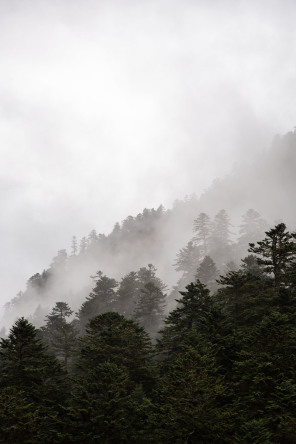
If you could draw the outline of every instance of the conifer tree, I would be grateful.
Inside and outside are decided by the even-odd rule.
[[[149,282],[143,286],[140,290],[140,294],[136,302],[134,313],[134,318],[154,337],[160,327],[162,321],[164,317],[164,311],[165,301],[166,295],[162,292],[160,288],[156,286],[154,282]]]
[[[200,264],[197,270],[196,275],[196,279],[206,285],[208,289],[212,292],[216,291],[217,287],[217,283],[216,280],[218,276],[218,271],[216,266],[214,262],[211,258],[210,256],[205,256],[203,260]]]
[[[250,242],[255,242],[263,236],[264,232],[267,228],[267,224],[265,220],[261,218],[260,214],[256,211],[250,208],[242,217],[242,223],[240,226],[238,242],[238,245],[241,251],[246,251]]]
[[[71,316],[73,313],[68,304],[64,302],[57,302],[50,314],[46,316],[46,325],[41,330],[45,339],[47,342],[50,350],[59,358],[63,360],[66,367],[68,366],[68,361],[73,355],[77,343],[77,339],[79,332],[75,325],[75,322],[67,322],[67,318]]]
[[[196,233],[194,239],[196,242],[198,246],[200,244],[203,255],[204,256],[208,255],[209,251],[209,238],[211,233],[212,227],[211,221],[208,215],[204,213],[200,213],[200,214],[194,221],[194,232]]]
[[[137,297],[140,290],[140,283],[138,277],[138,272],[131,272],[122,278],[117,291],[117,302],[116,307],[117,311],[127,317],[132,316],[135,306],[135,301]]]
[[[2,421],[0,425],[0,437],[9,443],[22,442],[34,443],[41,442],[47,443],[58,442],[61,431],[59,424],[61,420],[63,410],[61,404],[66,402],[68,394],[67,384],[65,378],[65,374],[56,359],[48,354],[38,335],[38,330],[24,318],[19,318],[11,329],[7,339],[1,339],[0,344],[0,398],[2,403],[0,417]],[[19,411],[19,416],[10,416],[11,404]],[[20,436],[28,432],[28,436]],[[6,411],[2,409],[5,404]]]
[[[74,383],[73,401],[70,410],[70,415],[72,422],[72,431],[71,442],[88,443],[135,443],[146,442],[139,439],[140,432],[139,425],[144,426],[139,415],[145,411],[145,403],[143,394],[140,394],[142,385],[146,390],[151,390],[153,379],[153,369],[151,365],[151,343],[145,330],[133,321],[125,319],[122,315],[112,312],[107,312],[92,318],[87,327],[85,336],[81,339],[77,367],[78,371]]]
[[[296,235],[288,232],[284,223],[282,223],[277,225],[266,233],[266,238],[258,242],[256,247],[254,243],[250,243],[249,251],[260,256],[257,259],[259,265],[262,265],[265,273],[273,276],[275,292],[278,294],[281,287],[289,283],[290,271],[296,261]]]
[[[186,280],[186,285],[190,283],[190,281],[194,280],[194,276],[197,268],[200,262],[200,251],[198,247],[191,241],[186,245],[186,247],[181,249],[177,255],[175,266],[176,271],[180,271],[184,273],[182,277],[185,282]]]
[[[95,277],[96,284],[94,288],[81,307],[78,314],[80,324],[82,329],[84,329],[89,319],[101,313],[109,311],[115,308],[117,299],[115,289],[118,285],[115,279],[109,278],[100,271],[98,271]]]

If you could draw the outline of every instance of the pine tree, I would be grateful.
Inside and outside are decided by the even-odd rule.
[[[61,420],[63,410],[61,404],[67,400],[67,386],[64,372],[55,358],[48,354],[40,339],[36,328],[25,319],[20,317],[11,329],[7,339],[1,339],[0,344],[0,397],[2,405],[6,404],[6,410],[2,410],[0,416],[3,421],[0,425],[0,436],[8,442],[15,443],[21,434],[28,432],[28,437],[24,436],[19,442],[45,443],[58,442],[61,430],[59,424]],[[20,417],[10,416],[11,402],[19,412]]]
[[[79,370],[74,382],[73,402],[70,411],[70,416],[72,420],[72,433],[71,442],[88,443],[133,443],[146,442],[139,439],[139,425],[143,426],[140,413],[145,411],[143,394],[139,395],[139,389],[142,385],[146,390],[151,388],[153,379],[153,370],[150,362],[151,356],[151,344],[147,334],[137,323],[113,312],[109,312],[97,316],[90,321],[86,331],[86,335],[81,339],[80,350],[77,365]],[[139,424],[135,420],[139,419]]]
[[[211,221],[208,215],[204,213],[200,213],[200,214],[194,221],[194,231],[196,234],[194,238],[198,245],[200,245],[204,256],[208,255],[209,245],[209,238],[211,233],[212,227]]]
[[[156,286],[154,282],[148,282],[140,291],[140,295],[137,300],[134,312],[134,317],[153,337],[159,329],[164,316],[164,311],[165,301],[166,295],[162,292],[160,288]]]
[[[211,258],[210,256],[205,256],[203,260],[200,264],[197,270],[196,275],[196,279],[206,285],[208,289],[212,292],[216,291],[217,287],[217,283],[216,280],[218,276],[218,271],[216,266],[214,262]]]
[[[77,244],[77,240],[76,236],[73,236],[72,239],[71,250],[71,254],[72,256],[76,256],[77,254],[77,249],[78,251]]]
[[[284,223],[282,223],[277,225],[272,229],[266,232],[266,238],[258,243],[256,247],[254,243],[250,243],[249,252],[259,255],[257,260],[259,265],[262,265],[265,273],[273,276],[275,292],[278,294],[281,287],[285,286],[289,281],[290,273],[289,273],[296,261],[296,235],[288,232]]]
[[[96,284],[94,288],[81,307],[78,314],[80,324],[82,329],[84,329],[87,322],[91,318],[101,313],[109,311],[115,308],[117,300],[115,289],[118,285],[115,279],[109,278],[100,271],[98,271],[96,276],[94,277]]]
[[[122,278],[117,291],[117,302],[116,307],[117,311],[127,317],[132,316],[135,306],[135,301],[137,297],[140,290],[140,285],[137,272],[131,272]]]
[[[48,343],[50,350],[59,358],[63,360],[66,367],[68,366],[68,361],[72,358],[77,342],[79,331],[73,322],[67,322],[67,320],[73,313],[68,304],[64,302],[57,302],[50,314],[46,316],[46,325],[41,330],[45,339]]]
[[[191,241],[186,245],[186,247],[181,249],[177,255],[175,266],[176,271],[180,271],[184,273],[182,277],[185,282],[186,280],[186,285],[190,283],[190,281],[194,280],[194,276],[197,268],[200,262],[200,251],[198,247]]]
[[[219,268],[232,260],[232,244],[230,238],[231,233],[230,228],[231,225],[229,216],[225,210],[220,210],[215,217],[213,223],[211,235],[209,239],[209,254],[218,265]]]
[[[248,248],[249,243],[254,242],[261,238],[267,228],[267,224],[265,220],[261,218],[260,214],[256,211],[250,208],[242,217],[242,223],[240,226],[238,242],[238,245],[241,251],[245,252]]]
[[[223,426],[225,409],[218,404],[225,392],[225,388],[214,358],[205,355],[201,356],[193,347],[189,347],[184,353],[179,355],[167,374],[161,381],[158,391],[158,401],[156,405],[157,412],[155,416],[154,432],[157,437],[157,442],[162,444],[167,443],[219,443],[224,442],[224,433]]]

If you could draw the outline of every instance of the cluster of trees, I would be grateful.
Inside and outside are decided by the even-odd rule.
[[[261,242],[249,244],[249,253],[238,270],[230,270],[219,278],[219,288],[211,291],[198,279],[194,279],[179,296],[176,308],[169,313],[152,343],[151,335],[144,329],[143,314],[154,318],[156,310],[147,302],[155,296],[148,283],[162,290],[152,265],[124,279],[115,293],[115,282],[98,273],[93,293],[82,306],[77,319],[71,320],[72,312],[66,302],[57,303],[46,319],[44,327],[38,330],[24,318],[20,318],[11,329],[9,336],[0,341],[0,442],[11,443],[164,443],[295,443],[296,398],[296,233],[289,233],[282,222],[266,232],[266,236]],[[141,282],[144,302],[141,317],[137,305],[132,308],[128,295],[136,281],[136,292]],[[124,315],[117,312],[126,299],[128,308]],[[205,238],[199,238],[206,258],[208,252]],[[144,274],[148,275],[149,282],[144,284]],[[101,310],[100,303],[103,299],[105,308]]]
[[[247,253],[249,243],[261,238],[268,226],[266,222],[257,211],[250,209],[242,216],[242,221],[236,241],[233,240],[232,226],[230,218],[226,211],[222,208],[215,216],[212,221],[207,213],[201,213],[194,221],[193,231],[194,235],[190,240],[185,247],[181,249],[177,255],[175,266],[176,270],[182,273],[180,278],[173,290],[172,295],[174,297],[185,288],[185,286],[196,279],[198,279],[208,287],[211,292],[216,291],[218,287],[216,282],[219,276],[229,270],[235,270],[238,266],[239,262]]]

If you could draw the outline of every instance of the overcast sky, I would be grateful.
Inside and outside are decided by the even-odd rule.
[[[58,249],[69,248],[72,235],[85,236],[93,228],[108,234],[116,221],[120,221],[130,214],[135,215],[145,207],[171,206],[174,199],[194,192],[198,194],[216,178],[230,171],[234,163],[247,160],[259,150],[266,149],[275,133],[284,133],[295,127],[296,59],[296,1],[183,0],[131,1],[93,0],[0,0],[0,117],[1,279],[1,303],[11,299],[31,275],[47,267]]]

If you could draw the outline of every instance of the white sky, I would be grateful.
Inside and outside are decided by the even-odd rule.
[[[0,260],[1,302],[12,298],[31,275],[47,267],[59,248],[68,248],[73,234],[81,237],[88,234],[92,228],[108,233],[115,223],[131,214],[135,215],[145,207],[171,206],[174,199],[195,192],[199,194],[215,177],[228,173],[235,162],[248,159],[259,150],[267,148],[273,135],[291,130],[296,123],[295,108],[296,78],[296,5],[295,1],[183,0],[131,1],[119,0],[0,0],[0,184],[1,214],[0,222],[1,248]]]

